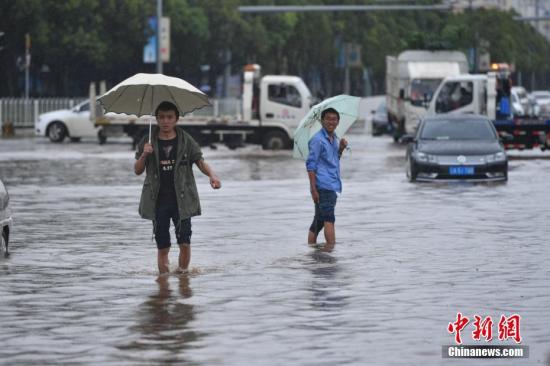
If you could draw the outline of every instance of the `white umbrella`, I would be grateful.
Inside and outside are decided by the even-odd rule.
[[[162,101],[169,101],[176,105],[181,115],[209,105],[208,97],[198,89],[183,79],[157,74],[139,73],[123,81],[98,98],[106,112],[122,113],[139,117],[145,115],[153,115],[156,108]],[[149,140],[151,137],[151,125],[150,123],[149,134]]]
[[[346,132],[357,119],[360,98],[347,95],[338,95],[325,100],[314,106],[311,109],[301,121],[293,136],[294,144],[293,157],[299,159],[306,160],[309,153],[309,149],[308,144],[310,139],[322,128],[321,119],[322,111],[328,108],[333,108],[339,112],[340,118],[338,126],[334,132],[339,136],[343,136]]]

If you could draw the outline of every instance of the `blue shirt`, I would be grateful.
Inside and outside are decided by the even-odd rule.
[[[342,186],[340,177],[339,144],[336,134],[333,133],[333,139],[331,143],[328,132],[323,128],[311,138],[308,144],[309,148],[309,154],[306,163],[306,167],[307,171],[314,171],[316,175],[316,182],[317,188],[341,192]]]

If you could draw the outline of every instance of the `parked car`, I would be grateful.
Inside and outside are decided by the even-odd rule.
[[[460,114],[444,114],[438,116],[426,117],[420,124],[414,137],[408,135],[405,140],[409,143],[406,156],[406,174],[409,181],[460,180],[483,180],[487,181],[500,180],[506,181],[508,177],[508,166],[507,155],[491,120],[484,116]]]
[[[511,87],[512,103],[512,108],[514,116],[522,117],[534,115],[526,90],[522,86]]]
[[[9,243],[12,222],[11,211],[9,204],[9,196],[6,188],[0,179],[0,227],[1,231],[0,242],[0,255],[7,256],[9,255],[8,247]]]
[[[67,136],[74,142],[80,141],[82,137],[98,137],[99,128],[94,126],[94,123],[90,119],[90,109],[89,102],[85,101],[70,109],[57,110],[41,114],[35,124],[35,134],[38,136],[44,136],[49,138],[51,142],[58,143],[63,142]]]
[[[550,114],[550,91],[534,91],[530,94],[536,101],[539,107],[540,111],[540,115],[545,116],[549,116]]]
[[[372,115],[372,120],[371,124],[372,128],[372,135],[377,136],[381,135],[385,133],[390,133],[392,125],[389,122],[388,114],[385,100],[378,105],[377,109],[372,111],[373,117]]]

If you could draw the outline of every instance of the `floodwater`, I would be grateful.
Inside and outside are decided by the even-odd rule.
[[[127,141],[116,141],[100,147],[93,141],[57,145],[35,138],[0,141],[0,176],[9,189],[14,219],[10,258],[0,260],[0,364],[140,365],[163,364],[216,365],[476,365],[550,365],[549,212],[550,152],[514,152],[507,184],[409,184],[404,175],[404,147],[392,145],[389,137],[373,138],[363,133],[348,136],[353,150],[342,159],[343,191],[337,203],[337,245],[330,254],[307,246],[306,239],[313,212],[303,162],[292,160],[289,152],[265,152],[253,146],[234,151],[204,148],[206,159],[218,173],[224,186],[218,191],[211,190],[205,177],[196,172],[204,215],[193,219],[191,274],[156,280],[156,247],[151,239],[152,225],[138,217],[137,208],[143,178],[133,175],[133,154]],[[457,311],[473,320],[474,315],[493,316],[493,345],[511,344],[497,340],[499,315],[520,314],[522,343],[530,348],[529,358],[517,360],[443,360],[440,347],[453,344],[453,336],[447,332],[447,324],[456,320]],[[465,344],[486,344],[472,339],[471,324],[461,333]],[[175,247],[170,257],[174,268],[178,254]]]

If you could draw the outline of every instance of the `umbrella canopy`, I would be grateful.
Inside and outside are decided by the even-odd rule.
[[[333,108],[339,112],[340,116],[339,124],[335,131],[338,136],[343,136],[357,119],[360,98],[347,95],[338,95],[325,100],[320,103],[313,106],[306,116],[302,119],[294,134],[294,146],[293,157],[299,159],[307,159],[309,152],[308,143],[312,136],[316,134],[322,127],[321,122],[321,115],[322,111],[328,108]]]
[[[99,101],[103,106],[106,112],[110,112],[132,114],[139,117],[145,115],[153,115],[156,108],[162,101],[169,101],[176,105],[181,115],[203,107],[209,104],[208,97],[198,89],[184,80],[174,77],[167,76],[160,74],[153,74],[139,73],[123,81],[98,98]]]

